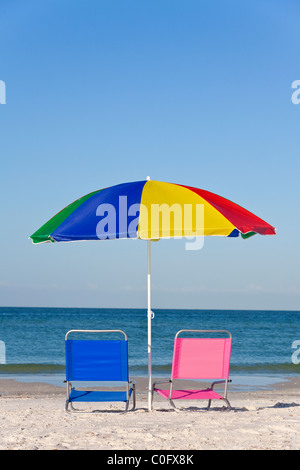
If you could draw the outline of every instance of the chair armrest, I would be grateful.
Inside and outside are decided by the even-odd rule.
[[[154,382],[152,386],[152,388],[153,390],[156,384],[171,383],[172,381],[170,378],[169,380]]]
[[[211,389],[213,389],[214,385],[219,384],[226,383],[226,380],[222,380],[220,381],[216,381],[211,384]],[[232,380],[227,380],[227,384],[228,383],[232,382]]]

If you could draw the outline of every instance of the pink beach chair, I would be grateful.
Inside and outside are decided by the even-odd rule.
[[[158,382],[153,383],[152,394],[156,392],[163,397],[167,399],[172,407],[176,409],[173,400],[196,400],[201,399],[208,400],[208,410],[213,399],[222,400],[226,403],[228,410],[232,409],[227,398],[227,393],[228,383],[232,381],[228,379],[229,375],[230,359],[232,340],[232,336],[230,332],[226,330],[180,330],[175,336],[171,377],[170,381]],[[174,389],[174,379],[191,380],[215,380],[209,388],[200,390],[180,390]],[[214,337],[196,338],[178,338],[179,334],[188,332],[207,333],[225,333],[229,336],[225,338]],[[214,386],[219,383],[224,384],[224,393],[222,395],[213,390]],[[156,387],[156,384],[169,383],[170,385],[169,389],[161,389]]]

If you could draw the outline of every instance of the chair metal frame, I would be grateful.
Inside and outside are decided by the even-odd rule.
[[[136,397],[135,382],[127,380],[125,385],[126,387],[126,398],[127,398],[124,412],[131,411],[135,410],[136,404]],[[72,411],[79,413],[87,413],[91,411],[76,409],[73,405],[73,401],[70,401],[69,398],[72,390],[76,390],[72,386],[72,382],[65,380],[67,388],[67,394],[65,406],[65,410],[68,412]],[[67,332],[65,336],[65,343],[68,339],[68,336],[72,333],[120,333],[124,335],[125,341],[128,341],[127,335],[124,331],[120,330],[90,330],[72,329]],[[132,409],[128,410],[131,396],[130,395],[130,391],[132,391],[133,402]],[[94,380],[87,380],[88,382],[92,382]],[[95,400],[95,401],[100,402],[103,400]],[[70,404],[70,410],[68,409]],[[83,339],[79,341],[84,341]],[[96,382],[101,382],[100,380]]]
[[[231,410],[231,405],[227,397],[228,387],[228,383],[233,382],[227,378],[223,380],[217,380],[211,383],[210,387],[204,390],[210,391],[208,390],[213,390],[214,386],[218,384],[224,384],[224,393],[222,397],[221,394],[219,399],[222,399],[226,404],[228,411]],[[170,380],[154,382],[152,388],[152,402],[153,400],[153,396],[155,391],[157,391],[156,386],[158,384],[170,383],[169,394],[167,399],[171,407],[177,411],[180,411],[175,405],[172,398],[172,394],[174,389],[174,380],[179,380],[171,378]],[[181,333],[191,332],[196,333],[225,333],[229,335],[229,339],[233,340],[232,339],[232,334],[227,330],[212,330],[186,329],[182,329],[177,332],[174,339],[174,349],[175,347],[176,340]],[[208,405],[206,409],[208,411],[211,405],[212,399],[208,399]],[[179,379],[182,380],[193,380],[191,379]],[[173,370],[173,360],[172,362],[172,372]],[[201,377],[198,378],[201,380]]]

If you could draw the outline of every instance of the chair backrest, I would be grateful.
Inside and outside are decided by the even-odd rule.
[[[93,340],[67,339],[67,333],[65,342],[66,364],[66,381],[128,381],[128,344],[126,335],[124,340]],[[104,332],[104,330],[89,330],[89,332]],[[79,332],[86,332],[83,329]]]
[[[171,379],[228,379],[230,362],[232,340],[231,335],[227,330],[182,330],[175,336],[172,368]],[[229,334],[229,338],[177,338],[182,331],[205,332],[225,332]]]

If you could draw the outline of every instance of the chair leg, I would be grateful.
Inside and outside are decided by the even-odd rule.
[[[225,402],[227,406],[228,411],[230,411],[232,409],[230,403],[227,398],[223,398],[223,399]]]
[[[75,408],[74,409],[73,403],[68,400],[70,399],[67,399],[65,405],[65,411],[69,413],[74,412],[80,412],[80,410],[79,410]]]
[[[136,395],[135,384],[133,384],[132,387],[132,394],[133,404],[131,409],[129,410],[132,411],[135,409],[136,405]],[[125,411],[123,412],[127,412],[128,411],[130,399],[127,401],[126,402]]]
[[[227,406],[227,410],[230,411],[232,409],[229,401],[227,400],[229,399],[223,398],[223,402],[224,400]],[[206,409],[208,411],[210,408],[212,400],[208,400],[208,405]]]
[[[133,393],[132,391],[133,395],[133,406],[132,410],[134,410],[136,407],[136,395],[135,382],[133,385]]]
[[[171,407],[177,412],[181,412],[183,410],[178,409],[175,405],[173,401],[174,400],[168,399],[168,401]]]

